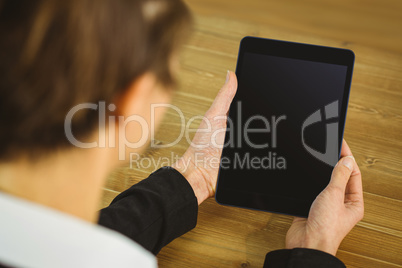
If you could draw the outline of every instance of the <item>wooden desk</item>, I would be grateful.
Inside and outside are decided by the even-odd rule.
[[[356,61],[345,133],[345,137],[354,153],[363,175],[366,209],[364,218],[344,240],[337,255],[349,267],[402,267],[402,0],[341,0],[335,1],[301,0],[272,1],[268,0],[186,0],[195,15],[195,27],[193,35],[184,49],[182,59],[181,85],[173,103],[181,108],[187,118],[205,113],[225,79],[227,69],[235,70],[239,41],[243,36],[250,35],[293,41],[348,48],[356,52]],[[220,206],[212,199],[200,205],[198,225],[194,230],[172,242],[158,256],[160,267],[261,267],[268,251],[283,248],[286,233],[292,221],[292,217]],[[148,169],[122,168],[112,174],[104,191],[103,206],[107,205],[115,195],[144,178],[157,167],[151,165]],[[169,112],[156,138],[163,143],[174,141],[179,134],[180,122],[174,110]],[[185,138],[175,148],[147,151],[145,157],[171,157],[171,153],[180,156],[188,146]]]

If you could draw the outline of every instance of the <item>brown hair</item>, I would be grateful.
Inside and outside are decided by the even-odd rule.
[[[179,0],[71,0],[65,1],[43,0],[0,0],[0,161],[8,160],[24,155],[34,156],[69,145],[64,133],[64,119],[69,110],[77,104],[88,102],[95,103],[102,101],[110,102],[141,75],[148,71],[155,73],[161,83],[170,87],[174,82],[170,69],[170,61],[191,21],[191,16],[186,6]],[[74,118],[72,124],[73,134],[78,137],[86,137],[96,129],[98,120],[96,111],[87,110]]]

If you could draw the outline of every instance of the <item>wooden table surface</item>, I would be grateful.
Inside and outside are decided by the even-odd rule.
[[[352,49],[357,54],[345,132],[345,138],[348,142],[362,171],[366,210],[364,218],[343,241],[337,255],[348,267],[402,267],[402,0],[280,0],[186,0],[195,15],[194,32],[183,50],[179,89],[173,101],[183,112],[187,120],[196,115],[203,115],[212,102],[218,90],[224,82],[227,69],[235,70],[239,42],[241,38],[248,35]],[[293,217],[222,206],[211,199],[200,205],[198,223],[195,229],[174,241],[162,250],[158,256],[160,267],[262,267],[265,255],[268,251],[283,248],[286,234]],[[155,162],[147,168],[126,167],[120,168],[111,175],[105,188],[102,206],[108,205],[112,198],[125,189],[141,180],[162,164]],[[180,121],[176,113],[170,109],[156,137],[158,141],[165,144],[175,140],[179,136]],[[165,157],[180,156],[189,145],[184,137],[176,147],[147,151],[143,157],[157,160]],[[198,120],[191,125],[197,128]]]

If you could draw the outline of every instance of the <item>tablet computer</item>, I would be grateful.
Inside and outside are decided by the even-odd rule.
[[[310,206],[317,196],[328,184],[334,166],[339,159],[343,136],[354,62],[354,54],[351,50],[297,43],[251,37],[245,37],[240,44],[236,73],[238,80],[238,89],[229,111],[225,141],[221,159],[215,199],[221,204],[261,210],[304,217],[308,216]]]

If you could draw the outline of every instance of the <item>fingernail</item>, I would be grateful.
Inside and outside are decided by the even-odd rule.
[[[226,85],[229,81],[230,77],[230,72],[231,71],[227,70],[226,82],[225,83]]]
[[[342,163],[345,166],[351,171],[353,171],[353,168],[355,160],[353,156],[347,156],[343,158]]]

